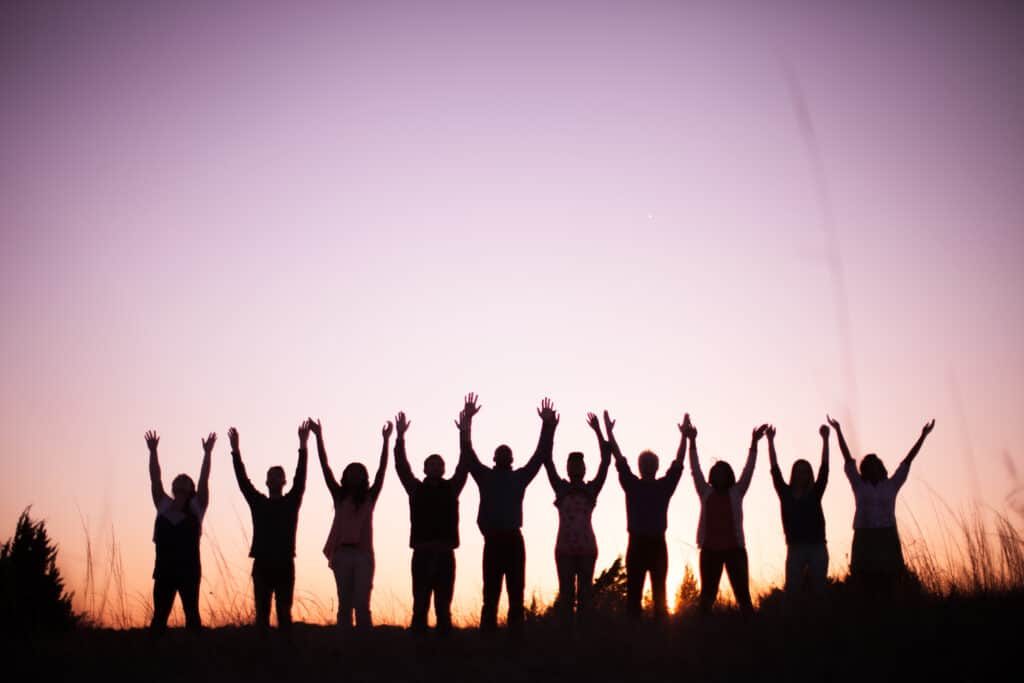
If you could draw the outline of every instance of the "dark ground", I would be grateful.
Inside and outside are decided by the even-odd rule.
[[[175,629],[155,642],[145,630],[118,631],[82,628],[65,636],[3,642],[4,680],[201,681],[353,680],[358,681],[722,681],[739,680],[832,681],[937,680],[942,681],[1021,680],[1024,649],[1024,594],[975,598],[924,599],[885,607],[855,598],[807,609],[789,609],[778,600],[767,604],[750,620],[728,611],[703,619],[691,613],[661,625],[598,615],[587,628],[568,632],[550,619],[528,624],[522,641],[515,641],[503,630],[487,641],[474,630],[458,630],[445,640],[433,633],[417,637],[397,627],[378,627],[368,634],[340,634],[335,628],[297,624],[290,638],[245,627],[217,628],[194,634]]]

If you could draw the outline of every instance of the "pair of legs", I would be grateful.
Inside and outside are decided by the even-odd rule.
[[[413,553],[411,564],[413,595],[413,612],[411,628],[415,631],[427,631],[427,618],[432,594],[433,598],[438,631],[442,633],[451,632],[451,603],[453,595],[455,576],[455,558],[453,550],[427,549],[416,549]]]
[[[255,601],[256,625],[262,628],[269,628],[271,599],[275,598],[278,627],[284,630],[291,628],[291,612],[294,590],[294,560],[290,558],[283,561],[272,561],[257,559],[253,562],[252,575]]]
[[[353,547],[343,546],[335,551],[332,561],[332,568],[335,578],[339,605],[337,616],[337,625],[343,628],[352,628],[352,616],[354,611],[356,628],[367,629],[373,627],[370,609],[370,602],[375,564],[373,552]]]
[[[729,581],[738,604],[743,612],[752,614],[753,608],[749,588],[749,575],[748,558],[745,548],[733,548],[725,550],[701,550],[699,559],[701,583],[700,606],[703,613],[709,614],[716,600],[723,568],[728,575]]]
[[[486,633],[495,632],[497,625],[497,613],[503,578],[505,583],[508,599],[508,610],[507,621],[509,629],[513,631],[521,630],[524,617],[525,547],[521,533],[517,530],[513,532],[503,532],[486,535],[483,553],[483,603],[481,613],[480,630]]]
[[[642,613],[642,599],[644,583],[649,572],[651,580],[651,587],[654,603],[654,617],[659,620],[666,615],[666,582],[668,559],[664,534],[653,536],[630,534],[626,557],[627,589],[627,609],[630,616],[639,617]]]
[[[176,595],[180,595],[187,628],[191,630],[197,630],[202,627],[198,604],[199,595],[200,575],[176,575],[155,577],[153,592],[153,615],[150,629],[157,634],[165,631],[174,600]]]
[[[575,608],[577,617],[582,620],[583,616],[588,611],[596,559],[596,555],[562,555],[556,553],[556,565],[559,583],[558,601],[560,613],[564,621],[571,622]]]
[[[785,591],[787,595],[792,596],[800,593],[804,585],[805,575],[809,588],[814,595],[819,596],[823,594],[826,586],[828,563],[828,552],[825,544],[788,544],[785,572]]]

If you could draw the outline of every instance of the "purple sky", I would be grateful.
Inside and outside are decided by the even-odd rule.
[[[410,3],[166,3],[157,9],[132,2],[16,2],[0,9],[0,350],[4,380],[0,385],[0,537],[27,503],[52,523],[72,585],[83,576],[79,510],[94,529],[116,528],[135,591],[146,593],[152,553],[143,431],[161,430],[166,474],[198,470],[200,434],[220,432],[207,537],[216,538],[244,579],[244,504],[231,478],[225,431],[239,427],[252,473],[282,461],[291,472],[295,425],[309,413],[323,418],[336,471],[351,459],[374,460],[380,423],[404,408],[415,422],[409,437],[414,470],[429,451],[456,460],[453,418],[466,390],[482,394],[478,451],[507,440],[524,461],[536,439],[535,404],[550,394],[563,414],[555,455],[584,448],[594,471],[597,451],[582,420],[586,410],[615,410],[627,456],[651,446],[668,461],[676,446],[675,423],[687,409],[701,427],[702,455],[739,463],[751,425],[775,421],[784,469],[796,457],[816,457],[817,427],[828,410],[849,420],[859,454],[873,449],[895,464],[930,416],[939,422],[901,500],[917,517],[930,515],[936,496],[955,507],[966,502],[973,461],[982,498],[997,509],[1010,488],[1001,455],[1013,454],[1024,388],[1024,210],[1024,14],[1011,3],[450,2]],[[820,147],[847,293],[855,392],[844,380],[833,280],[812,168],[785,76],[785,64],[799,77]],[[375,609],[402,621],[408,594],[405,496],[391,472],[377,516],[378,554]],[[753,576],[764,584],[779,579],[784,548],[765,457],[746,507]],[[300,587],[329,600],[333,586],[320,550],[332,513],[318,472],[313,469],[299,532]],[[528,587],[552,594],[555,515],[547,482],[536,480],[527,497]],[[687,474],[670,509],[671,580],[695,559],[696,502]],[[458,603],[471,615],[479,592],[475,487],[463,495]],[[833,571],[844,570],[853,505],[848,485],[836,475],[826,497]],[[594,515],[604,566],[625,546],[622,494],[611,480]]]

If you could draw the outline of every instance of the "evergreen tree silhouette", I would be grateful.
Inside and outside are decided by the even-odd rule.
[[[0,546],[0,632],[11,635],[20,634],[29,635],[42,632],[66,631],[74,627],[80,617],[72,611],[71,596],[64,591],[64,583],[56,566],[57,549],[49,538],[43,521],[34,522],[29,516],[29,507],[19,517],[14,536]]]

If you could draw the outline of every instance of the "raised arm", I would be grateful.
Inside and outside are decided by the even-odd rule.
[[[741,495],[745,494],[751,483],[756,463],[758,451],[758,442],[764,435],[768,428],[768,424],[763,424],[753,429],[747,460],[737,483],[738,489]]]
[[[897,469],[892,478],[898,486],[902,485],[908,475],[911,464],[918,454],[926,438],[934,428],[935,421],[932,420],[923,426],[920,436],[910,450]]]
[[[684,434],[688,439],[690,443],[689,448],[691,471],[696,491],[702,500],[710,488],[700,467],[698,452],[696,443],[697,433],[696,427],[690,422],[688,414],[684,418],[684,423],[685,429]]]
[[[592,495],[596,498],[604,486],[607,476],[611,460],[611,450],[610,446],[603,436],[600,430],[600,424],[596,415],[592,413],[588,413],[587,418],[587,423],[595,433],[599,442],[600,462],[597,474],[593,480],[588,484]]]
[[[786,484],[784,480],[778,464],[774,440],[776,433],[776,429],[773,425],[769,425],[765,433],[767,438],[769,452],[770,468],[770,472],[774,488],[780,494],[785,490]]]
[[[670,493],[674,491],[678,484],[683,470],[685,458],[687,441],[685,428],[688,418],[688,413],[684,415],[684,422],[677,424],[680,432],[680,442],[676,456],[670,464],[662,480],[668,488]]]
[[[554,407],[553,403],[549,398],[544,398],[540,407],[537,412],[542,421],[542,425],[537,448],[526,465],[518,470],[517,474],[521,477],[524,486],[529,484],[539,471],[542,464],[551,460],[553,453],[553,443],[554,433],[560,418]]]
[[[853,462],[853,459],[843,433],[839,422],[827,415],[827,423],[835,430],[842,455],[844,459],[844,463]]]
[[[387,421],[382,429],[382,448],[378,468],[371,486],[369,492],[371,499],[376,500],[380,493],[385,476],[388,456],[390,438],[393,430],[392,422]]]
[[[216,440],[216,434],[211,432],[206,439],[201,441],[204,453],[199,476],[196,493],[197,500],[201,508],[205,511],[209,503],[209,480],[211,461],[211,456]]]
[[[827,485],[829,473],[829,441],[830,431],[828,425],[822,425],[819,429],[819,433],[822,438],[822,447],[821,460],[817,477],[815,483],[815,487],[819,496],[823,495]]]
[[[483,407],[477,404],[477,395],[470,393],[465,396],[464,407],[455,423],[460,432],[460,465],[464,466],[473,477],[479,481],[479,477],[485,474],[489,470],[479,460],[472,445],[471,429],[473,416]]]
[[[616,439],[613,431],[615,424],[615,420],[611,419],[606,409],[603,414],[608,446],[611,454],[614,458],[620,484],[624,490],[637,480],[637,478],[630,468],[628,462],[622,453]]]
[[[239,434],[236,428],[230,427],[228,433],[233,467],[237,483],[244,497],[250,504],[259,497],[259,493],[253,485],[248,477],[240,452],[240,444]]]
[[[301,423],[298,429],[299,446],[298,455],[298,460],[293,481],[293,485],[288,494],[300,498],[304,495],[307,474],[308,452],[308,438],[311,431],[311,422],[307,419]]]
[[[395,470],[403,486],[407,493],[412,494],[418,484],[418,480],[414,475],[409,464],[406,453],[404,435],[411,423],[403,412],[399,412],[396,416],[395,420],[396,434],[396,440],[394,449],[395,463]]]
[[[145,433],[145,439],[149,453],[149,470],[151,485],[151,494],[154,505],[159,505],[160,501],[167,497],[162,484],[161,471],[157,455],[159,437],[156,431],[150,430]]]
[[[557,496],[564,482],[558,474],[553,461],[553,457],[548,457],[543,463],[550,485]]]
[[[852,457],[838,421],[827,415],[827,422],[836,433],[840,448],[844,461],[844,472],[855,491],[862,483],[855,461]]]
[[[318,457],[327,487],[333,498],[337,498],[342,488],[334,476],[328,462],[322,431],[321,421],[310,418],[310,428],[316,439]]]

